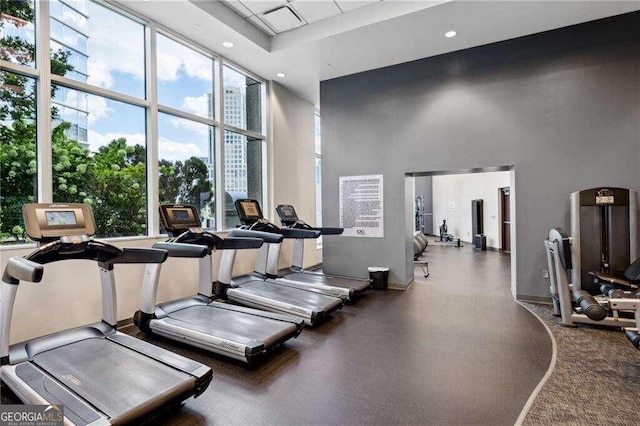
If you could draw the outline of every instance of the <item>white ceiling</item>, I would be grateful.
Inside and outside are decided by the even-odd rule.
[[[277,34],[357,9],[364,7],[382,0],[286,0],[272,1],[250,0],[221,0],[241,16],[269,35]],[[283,18],[274,19],[274,14],[284,16]]]
[[[216,52],[266,80],[275,80],[319,106],[319,82],[328,79],[544,31],[610,16],[640,10],[640,1],[454,1],[392,0],[378,1],[347,13],[343,13],[274,35],[268,35],[220,1],[210,0],[120,0],[129,8],[144,15]],[[444,33],[454,28],[459,34],[453,38],[445,38]],[[258,3],[283,3],[266,1],[262,2],[248,0],[244,3],[255,3],[254,10],[262,8]],[[222,41],[231,41],[235,46],[229,49],[222,47]],[[280,72],[286,73],[286,78],[280,79],[275,76]]]

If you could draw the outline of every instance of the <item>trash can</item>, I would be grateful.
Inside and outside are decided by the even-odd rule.
[[[369,267],[368,269],[371,281],[372,281],[372,288],[379,290],[386,290],[388,285],[389,268],[385,267]]]

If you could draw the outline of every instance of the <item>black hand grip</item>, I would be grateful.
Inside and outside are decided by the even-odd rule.
[[[18,285],[19,281],[40,282],[43,275],[43,266],[35,262],[17,256],[9,259],[3,274],[3,281],[9,284]]]
[[[286,238],[315,239],[321,237],[321,232],[316,230],[306,230],[291,228],[282,228],[282,235]]]
[[[252,249],[259,248],[264,244],[264,240],[257,238],[235,237],[226,237],[219,245],[218,243],[218,248],[222,250],[229,249]]]
[[[203,245],[168,242],[154,243],[153,248],[167,251],[169,257],[196,258],[203,258],[212,251],[207,246]]]
[[[255,231],[243,229],[235,229],[228,233],[228,237],[240,237],[257,238],[261,239],[266,243],[281,243],[283,239],[283,235],[264,232],[259,231]]]
[[[339,235],[343,233],[344,229],[345,228],[327,227],[314,227],[313,230],[317,230],[321,232],[323,236],[324,235]]]
[[[107,263],[119,264],[123,264],[127,263],[131,264],[138,263],[162,263],[168,258],[168,252],[165,250],[150,248],[123,248],[123,254]]]

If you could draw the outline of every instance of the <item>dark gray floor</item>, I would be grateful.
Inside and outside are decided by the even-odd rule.
[[[469,247],[429,246],[425,257],[429,260],[431,276],[423,279],[418,273],[416,283],[407,291],[376,291],[357,303],[346,307],[318,329],[308,329],[262,364],[252,369],[165,341],[141,337],[210,365],[214,371],[213,383],[201,397],[187,401],[183,408],[164,420],[168,425],[222,424],[436,424],[513,425],[533,389],[545,373],[551,359],[551,341],[542,324],[530,313],[512,299],[509,288],[509,256],[493,252],[475,252]],[[136,335],[136,328],[128,327],[122,331]]]

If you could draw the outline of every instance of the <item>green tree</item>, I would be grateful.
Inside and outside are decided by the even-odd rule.
[[[205,207],[212,207],[214,190],[211,182],[208,178],[208,169],[206,164],[200,159],[196,157],[191,157],[184,162],[180,161],[173,162],[166,160],[161,160],[159,164],[159,169],[160,203],[173,203],[192,204],[201,209]],[[201,196],[203,201],[201,204]]]

